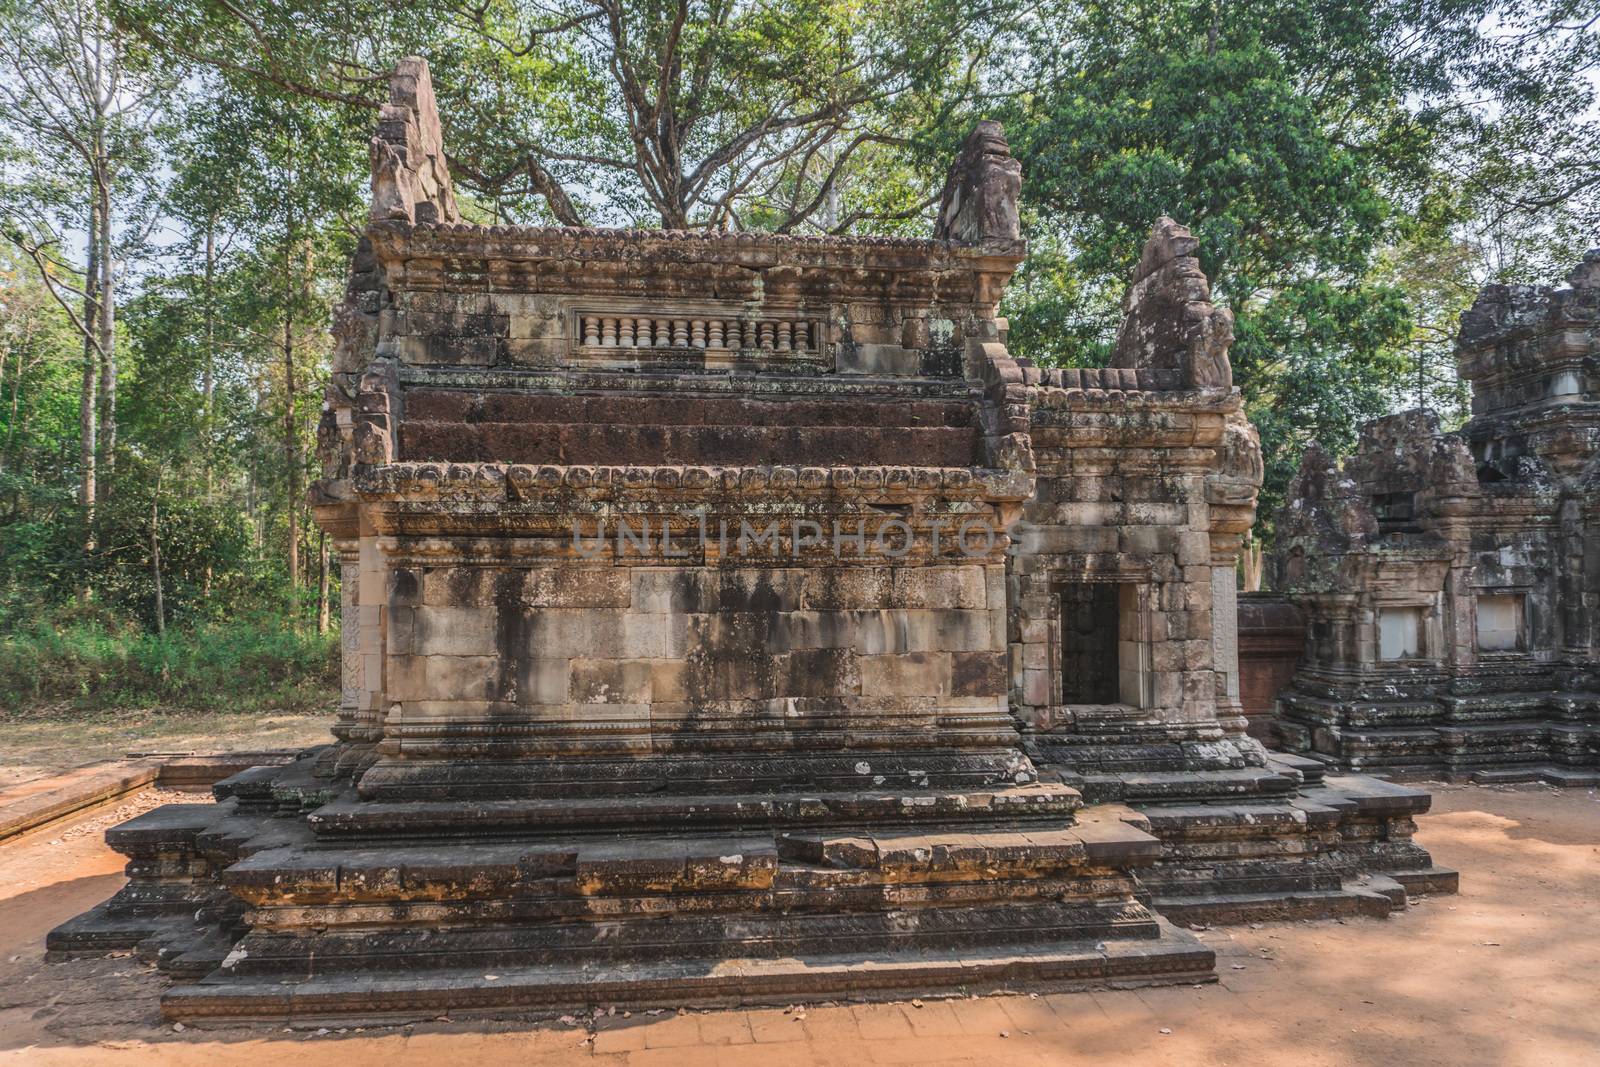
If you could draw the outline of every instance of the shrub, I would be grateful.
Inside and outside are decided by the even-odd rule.
[[[197,710],[246,711],[258,709],[309,710],[328,707],[336,698],[339,671],[337,630],[321,636],[310,629],[298,630],[271,616],[249,616],[169,630],[163,637],[101,616],[75,617],[65,612],[47,621],[38,621],[0,636],[0,710],[14,715],[63,704],[80,709],[168,707]]]

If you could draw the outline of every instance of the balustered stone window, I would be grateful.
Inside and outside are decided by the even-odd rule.
[[[690,348],[717,350],[756,349],[777,352],[816,352],[822,344],[820,324],[814,321],[774,320],[753,320],[732,318],[618,317],[584,313],[576,318],[581,346],[607,348]]]

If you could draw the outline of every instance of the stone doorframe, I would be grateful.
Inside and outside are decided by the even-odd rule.
[[[1154,705],[1153,633],[1159,590],[1148,565],[1128,565],[1119,561],[1104,569],[1082,566],[1045,568],[1023,578],[1034,593],[1021,599],[1024,603],[1017,647],[1019,705],[1042,728],[1053,718],[1052,708],[1064,707],[1062,587],[1068,584],[1106,584],[1119,586],[1118,616],[1119,700],[1111,704],[1078,704],[1073,707],[1094,707],[1148,709]],[[1026,604],[1040,605],[1042,596],[1046,618],[1028,618]],[[1135,656],[1131,670],[1122,654],[1127,647]]]

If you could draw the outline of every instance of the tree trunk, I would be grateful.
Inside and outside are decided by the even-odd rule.
[[[94,333],[98,319],[98,198],[90,203],[88,226],[88,245],[83,312],[84,339],[80,397],[80,505],[83,511],[85,530],[84,549],[91,552],[95,545],[94,531],[97,492],[96,461],[99,362]],[[86,599],[89,591],[86,585],[81,592]]]
[[[1242,583],[1244,592],[1261,592],[1264,573],[1264,561],[1261,543],[1251,534],[1246,534],[1242,564]]]
[[[108,160],[98,180],[100,230],[97,239],[99,263],[99,320],[98,331],[101,360],[100,374],[101,408],[101,463],[108,479],[114,471],[117,429],[116,414],[117,369],[114,334],[115,299],[112,248],[112,231],[109,166]]]
[[[6,442],[0,448],[0,473],[4,472],[8,464],[17,430],[17,415],[21,380],[26,371],[25,350],[21,344],[17,348],[17,372],[12,382],[10,412],[7,424]],[[0,351],[0,395],[3,395],[6,378],[6,362],[4,353]]]
[[[214,290],[215,268],[215,234],[217,222],[216,212],[212,212],[207,221],[205,238],[204,311],[205,355],[202,376],[203,420],[208,431],[212,422],[215,366],[215,305]],[[206,470],[209,488],[210,466],[208,461]]]
[[[158,530],[159,524],[158,500],[160,485],[160,479],[158,475],[155,494],[152,496],[150,524],[150,547],[154,583],[155,617],[157,634],[165,636],[163,581]]]
[[[300,549],[300,467],[298,443],[295,424],[295,411],[297,396],[294,356],[293,309],[292,293],[283,311],[283,360],[285,380],[285,396],[283,430],[284,459],[287,470],[287,513],[288,519],[287,550],[288,576],[291,593],[298,590],[300,579],[299,553]]]
[[[318,541],[319,571],[317,625],[319,634],[327,634],[330,622],[330,565],[326,531],[318,530]]]

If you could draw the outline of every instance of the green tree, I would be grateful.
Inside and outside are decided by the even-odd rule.
[[[311,454],[310,437],[324,384],[329,341],[327,326],[364,211],[365,130],[349,127],[350,111],[284,93],[236,93],[225,82],[220,92],[227,106],[203,101],[186,115],[182,137],[189,161],[174,184],[172,207],[190,225],[189,270],[175,281],[174,291],[190,297],[182,310],[170,309],[165,339],[183,344],[193,380],[200,382],[198,435],[211,439],[221,461],[230,433],[236,465],[228,474],[237,486],[242,477],[246,510],[256,515],[259,490],[268,488],[273,505],[259,511],[259,524],[277,528],[287,590],[296,599],[308,568],[304,550],[309,522],[303,502]],[[218,421],[216,382],[229,375],[234,392],[224,420]],[[226,339],[218,338],[217,319],[227,322]]]
[[[0,99],[7,113],[0,132],[11,155],[23,161],[22,178],[0,186],[0,232],[33,259],[44,282],[83,340],[79,443],[79,493],[88,543],[92,543],[100,468],[115,464],[118,372],[116,317],[120,286],[142,237],[151,199],[145,181],[154,170],[148,147],[172,92],[172,82],[130,56],[127,35],[117,30],[93,0],[43,0],[24,4],[0,3]],[[81,227],[84,250],[81,267],[74,262],[68,247]]]
[[[558,0],[554,2],[431,0],[399,7],[373,1],[216,4],[197,0],[115,0],[119,20],[163,54],[181,56],[260,86],[369,113],[384,99],[387,69],[403,54],[428,56],[444,114],[454,173],[490,218],[624,224],[841,230],[915,215],[929,206],[941,175],[924,173],[914,182],[876,180],[907,154],[917,133],[977,87],[978,59],[1016,4],[1011,0],[959,4],[944,0],[891,0],[866,6],[799,0],[780,4],[740,0]]]
[[[1358,422],[1383,413],[1405,392],[1421,357],[1437,369],[1439,351],[1417,348],[1423,326],[1436,341],[1461,302],[1400,267],[1420,255],[1434,261],[1489,209],[1468,187],[1508,170],[1494,161],[1510,146],[1529,140],[1530,115],[1568,147],[1568,165],[1594,148],[1579,135],[1587,120],[1557,113],[1555,100],[1587,101],[1585,30],[1553,30],[1510,43],[1494,30],[1496,15],[1520,15],[1520,8],[1495,3],[1367,0],[1148,0],[1129,4],[1060,0],[1027,27],[1026,62],[1004,100],[1013,147],[1023,162],[1033,252],[1007,305],[1017,350],[1044,362],[1103,363],[1119,317],[1118,298],[1152,220],[1167,213],[1193,228],[1215,295],[1236,313],[1235,375],[1263,437],[1269,473],[1261,511],[1270,517],[1306,443],[1315,438],[1336,452],[1350,445]]]

